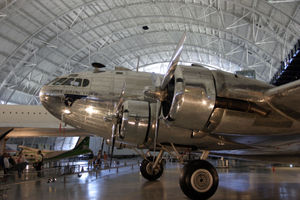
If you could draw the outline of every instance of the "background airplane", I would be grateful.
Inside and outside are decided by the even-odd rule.
[[[26,137],[38,137],[47,136],[59,137],[82,136],[91,136],[92,134],[82,130],[76,129],[70,126],[65,125],[62,121],[52,116],[43,106],[21,105],[0,105],[0,153],[3,154],[5,147],[5,140],[9,138]]]
[[[44,162],[56,161],[57,160],[63,159],[85,154],[92,153],[92,152],[89,148],[89,137],[81,137],[77,142],[74,148],[68,151],[62,151],[46,150],[42,150],[25,146],[20,145],[19,144],[18,149],[22,149],[22,151],[25,156],[26,160],[30,163],[34,163],[35,161],[35,155],[36,157],[38,150],[39,152],[40,150],[44,157]]]

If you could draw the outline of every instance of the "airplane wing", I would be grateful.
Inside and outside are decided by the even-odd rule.
[[[278,112],[284,115],[288,118],[294,120],[300,120],[300,106],[299,102],[300,96],[300,80],[299,80],[277,87],[271,89],[266,92],[267,101],[271,107],[277,111]]]
[[[61,137],[84,136],[89,136],[94,135],[85,131],[79,130],[67,125],[67,126],[59,120],[52,116],[43,106],[21,105],[0,105],[0,141],[5,137],[37,137],[44,136]]]

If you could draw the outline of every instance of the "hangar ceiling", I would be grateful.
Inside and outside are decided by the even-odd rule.
[[[38,93],[41,86],[58,76],[68,73],[92,69],[89,63],[96,62],[104,63],[109,71],[116,66],[122,66],[135,71],[138,62],[140,70],[160,71],[169,60],[183,32],[187,32],[187,38],[181,58],[182,63],[199,63],[223,70],[232,72],[240,70],[255,70],[257,79],[269,82],[274,74],[280,66],[280,62],[285,58],[299,38],[300,32],[300,2],[296,0],[96,0],[0,0],[0,97],[1,103],[34,104],[39,104]]]

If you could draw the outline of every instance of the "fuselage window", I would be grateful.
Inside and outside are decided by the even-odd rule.
[[[74,80],[74,78],[70,78],[61,85],[71,85],[71,84]]]
[[[66,80],[68,79],[66,78],[62,78],[53,83],[53,85],[60,85]]]
[[[74,79],[76,80],[72,82],[72,85],[78,87],[80,87],[82,82],[82,79],[78,78],[76,79]]]
[[[82,86],[85,87],[89,85],[89,80],[88,79],[84,79],[83,82]]]

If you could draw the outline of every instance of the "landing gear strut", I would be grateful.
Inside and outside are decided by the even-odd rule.
[[[208,162],[204,160],[195,160],[190,162],[184,166],[180,179],[180,186],[182,190],[185,195],[192,199],[207,199],[209,198],[214,194],[217,189],[219,180],[217,172],[215,168]]]
[[[207,159],[209,153],[208,151],[204,151],[201,157],[201,160],[194,160],[187,163],[183,168],[179,181],[181,189],[185,195],[191,199],[196,200],[204,200],[210,198],[216,191],[218,187],[219,181],[218,173],[217,172],[213,165],[211,165],[208,161],[204,160]],[[162,150],[160,152],[157,157],[153,158],[154,157],[148,157],[143,160],[140,166],[140,169],[142,176],[150,181],[153,181],[159,178],[163,174],[164,166],[162,162],[162,155],[165,150],[171,153],[167,149],[162,146]],[[171,144],[173,148],[177,155],[177,158],[181,161],[183,161],[180,155],[173,144]]]
[[[140,171],[143,177],[150,181],[153,181],[159,178],[163,173],[164,167],[162,161],[162,155],[164,151],[162,149],[155,159],[153,157],[149,157],[143,160],[140,166]]]

